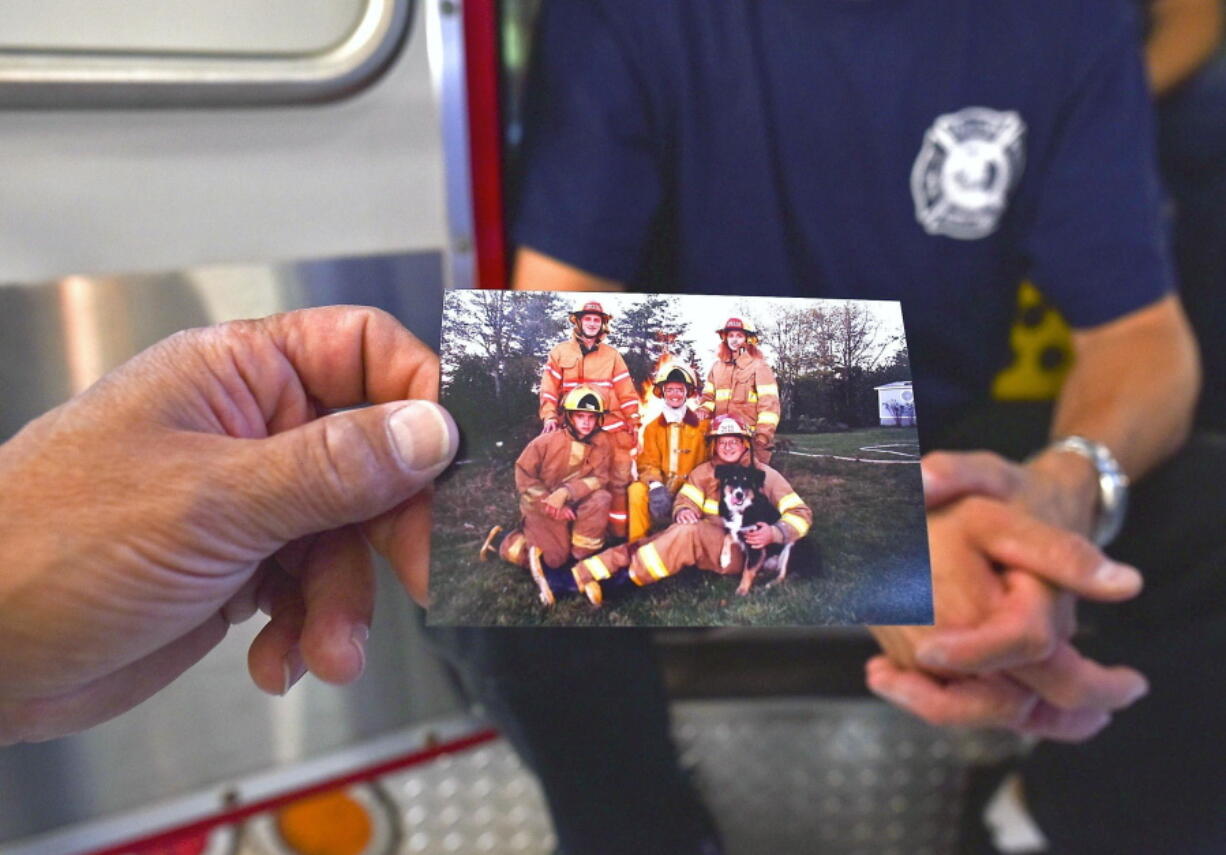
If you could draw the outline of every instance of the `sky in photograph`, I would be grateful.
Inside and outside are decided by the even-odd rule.
[[[694,342],[700,365],[696,366],[700,386],[716,357],[719,339],[715,331],[723,327],[729,318],[737,317],[762,329],[768,327],[774,315],[782,309],[826,306],[832,308],[846,302],[854,302],[862,306],[878,320],[877,343],[882,344],[904,333],[900,303],[888,301],[850,301],[803,298],[778,298],[690,295],[667,295],[676,307],[676,315],[683,319],[684,325],[678,333]],[[644,295],[602,292],[576,292],[563,295],[572,306],[578,308],[590,300],[600,302],[605,311],[613,315],[615,329],[617,317],[623,314],[625,309],[642,299]],[[458,310],[467,299],[477,299],[478,291],[456,291],[451,293],[447,305],[450,310]],[[647,396],[644,417],[650,419],[659,411],[659,402],[652,396]],[[775,358],[768,332],[760,344],[768,364]],[[881,360],[887,361],[898,345],[887,345]],[[609,343],[616,347],[624,346],[624,342],[611,338]]]
[[[680,333],[694,342],[704,373],[714,361],[719,341],[715,331],[723,327],[730,317],[738,317],[761,328],[769,326],[772,318],[782,308],[804,308],[824,305],[833,307],[846,302],[853,302],[862,306],[879,320],[878,341],[904,334],[900,303],[889,301],[851,301],[802,298],[778,298],[687,295],[668,295],[678,307],[677,314],[687,322],[687,327]],[[629,306],[641,299],[643,294],[575,293],[573,303],[577,307],[590,300],[598,301],[616,318],[623,306]],[[768,361],[774,356],[767,334],[760,344]],[[895,348],[888,347],[886,358]]]
[[[667,295],[677,307],[677,313],[686,325],[678,332],[695,343],[697,354],[702,363],[699,367],[704,374],[714,361],[719,341],[715,331],[723,327],[729,318],[738,317],[761,328],[769,326],[772,318],[781,308],[803,308],[813,306],[836,306],[845,302],[860,304],[879,321],[878,342],[903,335],[903,322],[899,303],[890,301],[851,301],[802,298],[778,298],[690,295]],[[599,301],[606,311],[614,316],[614,324],[625,308],[641,300],[645,295],[601,292],[574,292],[562,295],[576,308],[589,301]],[[453,291],[450,296],[459,302],[448,301],[448,308],[458,309],[465,299],[476,299],[480,291]],[[774,356],[769,333],[760,344],[768,361]],[[895,347],[886,348],[884,359],[888,359]],[[622,344],[613,339],[609,341],[616,346]]]

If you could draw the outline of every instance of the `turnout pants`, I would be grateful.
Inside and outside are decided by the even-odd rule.
[[[741,573],[744,553],[738,548],[731,549],[729,566],[720,567],[720,557],[725,538],[725,530],[720,520],[708,518],[693,524],[674,523],[662,532],[638,542],[620,545],[577,563],[572,571],[579,585],[608,578],[624,569],[628,569],[629,575],[636,585],[644,586],[667,578],[690,566],[722,574]]]
[[[582,558],[592,554],[604,545],[604,538],[611,498],[608,490],[597,490],[575,506],[576,517],[575,521],[557,520],[537,511],[530,511],[525,514],[521,526],[504,537],[499,550],[500,557],[513,564],[528,568],[528,548],[533,545],[541,549],[544,562],[554,568],[562,567],[572,558]]]
[[[633,543],[642,539],[650,533],[652,528],[652,520],[649,507],[649,499],[650,487],[641,481],[633,481],[628,488],[629,522],[629,541]],[[670,491],[670,495],[675,496],[676,491]]]
[[[755,434],[752,439],[754,456],[755,460],[764,464],[769,464],[773,453],[773,442],[760,434]]]
[[[632,480],[632,452],[636,444],[635,435],[628,429],[615,432],[612,437],[614,446],[609,487],[611,502],[608,512],[608,529],[612,536],[622,538],[628,537],[628,504],[627,489]]]
[[[647,535],[651,528],[651,518],[648,503],[649,487],[641,481],[634,481],[629,486],[627,491],[628,503],[628,536],[630,541],[636,541]]]

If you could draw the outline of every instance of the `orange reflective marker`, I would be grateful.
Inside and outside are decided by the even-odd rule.
[[[304,798],[285,807],[278,814],[276,820],[277,829],[288,848],[301,855],[362,855],[370,845],[373,835],[373,822],[365,806],[346,792],[338,790]]]

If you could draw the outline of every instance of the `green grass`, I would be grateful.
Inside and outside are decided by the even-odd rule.
[[[769,590],[758,585],[744,598],[734,594],[739,578],[693,569],[643,589],[629,584],[608,594],[604,608],[593,609],[582,596],[562,594],[552,610],[539,605],[528,571],[499,561],[478,562],[475,555],[486,532],[495,522],[509,527],[516,522],[516,499],[510,466],[474,462],[456,468],[440,486],[436,497],[432,560],[430,623],[448,624],[560,626],[619,626],[798,625],[878,623],[925,623],[930,621],[930,581],[919,469],[916,465],[885,466],[778,454],[774,462],[814,511],[814,523],[803,549],[794,549],[788,579]],[[865,445],[906,440],[897,437],[915,436],[912,428],[791,436],[806,451],[841,454]]]
[[[880,427],[837,433],[791,434],[781,437],[791,443],[796,450],[811,453],[859,457],[866,459],[889,459],[902,460],[907,458],[898,455],[879,451],[861,451],[864,447],[879,446],[888,446],[892,451],[909,453],[918,456],[918,436],[916,427],[902,427],[890,428]]]

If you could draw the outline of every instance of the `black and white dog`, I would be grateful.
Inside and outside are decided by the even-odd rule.
[[[744,568],[736,593],[743,596],[748,593],[759,571],[776,572],[776,577],[765,586],[770,587],[785,579],[791,544],[771,544],[762,549],[753,548],[744,540],[744,534],[761,522],[771,526],[780,519],[780,513],[762,492],[766,473],[761,469],[733,464],[722,464],[715,467],[715,474],[720,486],[719,512],[724,522],[726,533],[720,557],[721,568],[727,568],[732,560],[732,549],[735,541],[744,553]]]

